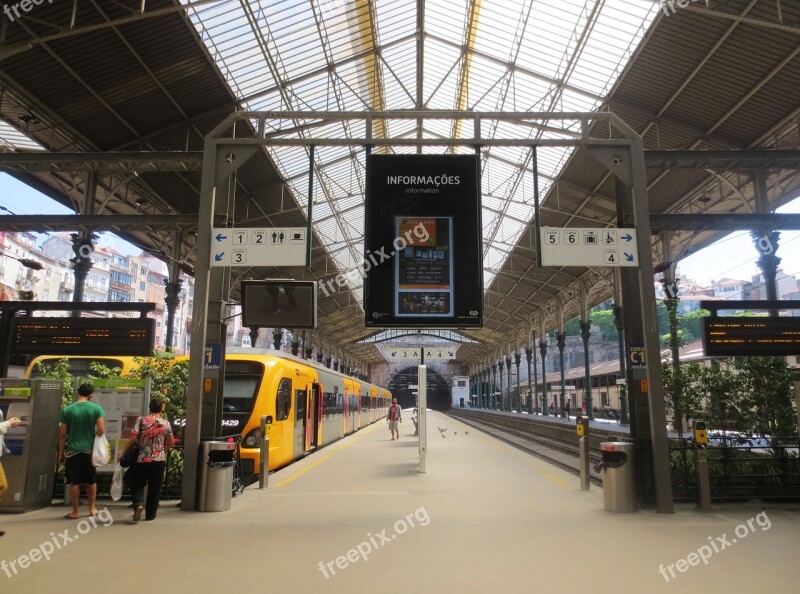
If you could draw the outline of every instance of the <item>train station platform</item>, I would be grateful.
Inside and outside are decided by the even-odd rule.
[[[405,418],[399,441],[392,441],[383,420],[271,475],[267,491],[251,485],[226,513],[181,513],[174,502],[163,502],[157,521],[134,524],[126,501],[99,500],[95,528],[84,518],[79,522],[62,519],[66,509],[57,506],[21,515],[0,515],[0,588],[3,594],[38,592],[82,593],[100,589],[118,594],[147,591],[210,593],[229,592],[467,593],[524,592],[619,594],[674,592],[779,592],[796,590],[800,572],[800,506],[761,503],[720,505],[706,515],[695,511],[692,505],[678,505],[676,514],[664,515],[648,509],[627,515],[605,512],[601,488],[580,492],[577,478],[440,413],[429,413],[427,473],[418,473],[417,443],[410,418]]]

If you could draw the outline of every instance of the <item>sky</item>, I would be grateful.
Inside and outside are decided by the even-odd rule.
[[[700,284],[706,284],[724,277],[749,281],[758,271],[755,261],[758,255],[748,232],[737,232],[729,235],[708,247],[680,261],[678,265],[678,278],[692,280]],[[0,173],[0,214],[8,214],[6,209],[15,214],[73,214],[70,210],[5,173]],[[777,255],[781,258],[780,268],[790,276],[800,276],[800,231],[782,231]],[[142,250],[109,233],[104,233],[100,243],[107,245],[126,255],[139,255]],[[800,197],[776,211],[780,213],[800,213]]]
[[[74,214],[74,211],[64,206],[7,174],[0,172],[0,215],[8,215],[9,211],[14,214],[24,215],[57,214]],[[137,256],[141,254],[142,250],[110,233],[102,233],[99,243],[103,245],[109,245],[122,254]],[[40,238],[39,245],[46,238],[46,234],[38,234]]]
[[[709,284],[711,280],[726,278],[748,281],[760,272],[755,263],[758,253],[749,232],[737,232],[729,235],[708,247],[678,262],[678,278],[696,281],[700,284]],[[781,260],[779,267],[790,276],[800,276],[800,231],[783,231],[780,236],[777,255]],[[800,197],[778,209],[776,213],[800,213]]]

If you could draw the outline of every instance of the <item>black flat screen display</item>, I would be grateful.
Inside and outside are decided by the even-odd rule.
[[[366,222],[364,267],[366,274],[364,285],[366,327],[478,327],[482,325],[483,301],[482,247],[481,240],[479,162],[477,155],[370,155],[367,160]]]
[[[313,281],[266,280],[262,281],[241,281],[242,324],[246,327],[304,329],[316,327],[317,295],[317,283]]]

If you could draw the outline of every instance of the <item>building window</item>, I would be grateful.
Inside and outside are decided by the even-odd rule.
[[[114,271],[111,274],[111,281],[128,286],[130,286],[133,280],[131,275]]]
[[[145,284],[144,282],[140,282],[139,285],[139,289],[143,291],[145,290]]]
[[[148,270],[146,266],[141,266],[140,271],[140,275],[144,276],[147,275]]]
[[[130,302],[131,298],[129,294],[119,291],[112,289],[110,293],[110,301],[117,302]]]

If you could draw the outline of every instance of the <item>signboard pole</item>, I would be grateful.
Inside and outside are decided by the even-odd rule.
[[[312,145],[309,148],[309,171],[308,194],[307,219],[306,239],[307,243],[306,266],[310,268],[311,264],[312,234],[312,219],[313,197],[314,179],[315,147],[316,146]]]
[[[418,418],[419,448],[419,473],[426,473],[427,434],[426,429],[427,396],[426,383],[426,365],[418,365],[418,410],[417,414]]]

